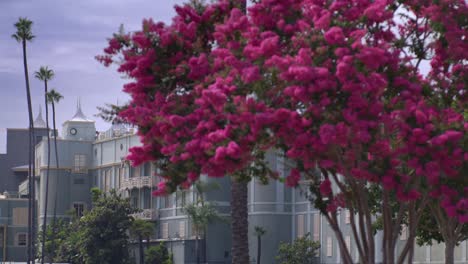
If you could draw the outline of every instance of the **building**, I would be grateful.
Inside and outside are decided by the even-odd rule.
[[[18,193],[19,186],[27,189],[27,185],[29,144],[29,128],[7,128],[6,139],[7,146],[5,154],[0,154],[0,188],[2,194],[0,196],[0,261],[26,261],[27,256],[26,243],[27,245],[28,217],[28,205],[27,192],[22,195]],[[34,122],[35,132],[34,139],[34,143],[37,144],[47,135],[46,123],[43,121],[41,108]]]
[[[29,128],[7,128],[6,139],[6,154],[0,154],[0,192],[6,191],[10,193],[18,193],[18,187],[22,182],[26,180],[28,173],[28,166],[29,132]],[[35,132],[34,139],[34,143],[37,144],[48,134],[45,122],[42,117],[42,112],[39,108],[39,113],[34,122]]]
[[[125,158],[130,148],[141,144],[134,129],[119,125],[113,125],[109,130],[102,133],[96,133],[94,122],[86,117],[78,103],[76,114],[64,123],[62,129],[62,136],[57,138],[57,145],[59,154],[58,167],[53,150],[51,154],[50,169],[47,175],[47,142],[43,139],[36,147],[37,180],[39,212],[39,226],[44,218],[45,199],[44,198],[46,178],[49,174],[49,193],[47,213],[49,222],[55,210],[58,217],[65,218],[70,217],[70,210],[78,216],[91,207],[90,189],[95,186],[106,192],[114,189],[129,199],[134,206],[143,210],[134,217],[154,222],[156,231],[150,242],[154,244],[164,242],[173,253],[175,263],[196,263],[195,238],[190,221],[182,210],[185,204],[195,201],[197,194],[190,190],[165,197],[151,197],[151,191],[160,179],[155,176],[156,168],[149,163],[133,168]],[[274,262],[280,242],[289,242],[308,233],[322,244],[317,259],[318,263],[341,263],[338,244],[327,222],[310,203],[299,189],[292,189],[277,181],[271,181],[267,186],[254,179],[249,185],[248,207],[249,211],[249,241],[252,263],[255,263],[257,248],[254,226],[260,226],[266,230],[266,234],[262,237],[262,263],[269,264]],[[231,259],[230,227],[228,222],[219,221],[208,226],[206,234],[206,255],[202,258],[209,263],[230,263]],[[206,193],[206,200],[215,204],[220,214],[228,217],[230,210],[230,182],[228,178],[212,179],[201,177],[204,181],[217,183],[219,187]],[[443,263],[444,249],[443,244],[427,247],[416,247],[414,254],[415,263]],[[351,233],[349,212],[345,210],[340,213],[340,224],[345,234],[345,240],[355,261],[359,262],[358,256]],[[265,156],[271,167],[283,176],[290,172],[280,155],[271,152]],[[467,263],[467,244],[465,240],[456,250],[457,263]],[[12,223],[14,216],[13,210],[25,205],[9,202],[10,209],[1,209],[0,214],[4,210],[9,210],[7,223]],[[20,195],[27,195],[27,185],[21,184]],[[15,234],[8,233],[7,238],[13,239],[6,244],[14,245]],[[408,237],[404,229],[399,239],[403,241]],[[376,255],[377,261],[383,262],[381,255]],[[16,166],[21,166],[25,163],[18,162]],[[0,207],[4,204],[0,198]],[[55,147],[52,139],[51,148]],[[132,254],[139,254],[136,249]]]

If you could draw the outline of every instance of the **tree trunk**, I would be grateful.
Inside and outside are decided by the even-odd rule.
[[[207,259],[207,245],[206,247],[207,243],[206,232],[206,228],[204,228],[203,233],[203,238],[202,242],[203,252],[202,258],[204,261],[204,263],[208,262]]]
[[[239,182],[232,178],[231,191],[231,221],[232,243],[232,264],[246,264],[250,262],[249,256],[248,233],[248,219],[247,196],[248,193],[247,182]]]
[[[45,252],[46,231],[47,221],[48,200],[49,190],[49,182],[50,160],[50,136],[49,125],[48,112],[47,95],[48,89],[47,84],[47,80],[44,81],[45,86],[44,91],[45,109],[46,119],[47,141],[47,148],[48,146],[47,155],[47,167],[45,183],[45,200],[43,221],[42,232],[42,238],[41,259],[41,264],[44,264]]]
[[[58,177],[59,165],[58,156],[57,137],[56,126],[55,109],[55,105],[53,99],[51,102],[52,107],[53,125],[54,138],[55,158],[57,171],[56,172],[56,180],[55,178],[56,183],[55,186],[59,186],[58,183]],[[53,260],[55,256],[56,248],[55,242],[56,222],[57,197],[57,188],[54,193],[54,201],[53,205],[54,205],[53,211],[52,226],[53,229],[51,238],[52,244],[51,260]]]
[[[143,238],[140,236],[138,236],[139,246],[139,252],[140,262],[138,263],[143,264],[144,264],[144,255],[143,240],[142,242]]]
[[[454,254],[455,246],[455,242],[449,239],[445,241],[445,263],[448,264],[454,264]]]
[[[257,264],[260,264],[261,262],[261,236],[257,236]]]
[[[30,90],[28,69],[27,60],[26,39],[22,39],[23,58],[23,62],[25,78],[27,99],[27,103],[29,120],[29,136],[28,165],[28,184],[29,188],[28,201],[28,243],[27,247],[28,253],[28,264],[34,257],[34,245],[33,241],[34,233],[33,227],[34,217],[34,199],[32,189],[32,184],[34,180],[34,157],[33,153],[34,145],[34,127],[32,110],[31,95]]]
[[[199,242],[199,236],[198,233],[195,240],[195,244],[196,258],[197,264],[200,264],[200,257]]]

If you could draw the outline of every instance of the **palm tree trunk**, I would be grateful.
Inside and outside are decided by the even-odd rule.
[[[199,236],[198,233],[195,240],[195,244],[196,258],[197,264],[200,264],[200,257],[199,242]]]
[[[54,186],[58,186],[58,181],[57,183],[58,178],[58,174],[59,164],[58,157],[57,138],[56,125],[55,108],[55,104],[53,100],[51,101],[52,109],[53,121],[54,141],[56,167],[57,169],[55,182],[56,180],[56,185]],[[51,260],[53,260],[55,256],[55,252],[56,247],[55,242],[56,222],[57,197],[57,189],[54,193],[54,206],[53,211],[52,226],[53,230],[51,238],[52,244],[52,253]]]
[[[260,264],[261,262],[261,236],[257,236],[257,264]]]
[[[143,240],[142,236],[138,236],[139,244],[139,250],[140,264],[144,264],[144,255]]]
[[[44,81],[45,86],[44,91],[45,109],[46,119],[47,141],[48,150],[47,151],[47,167],[45,183],[45,200],[42,233],[41,264],[44,264],[45,250],[46,231],[47,221],[48,200],[49,190],[49,182],[50,160],[50,137],[48,113],[47,94],[48,90],[47,85],[47,80]]]
[[[249,263],[248,229],[248,219],[247,196],[248,193],[247,182],[241,181],[237,181],[233,177],[231,187],[231,217],[232,247],[232,264],[245,264]]]
[[[28,264],[29,264],[34,256],[33,241],[34,234],[33,230],[34,214],[34,199],[32,190],[34,177],[33,176],[35,168],[34,163],[35,162],[34,157],[33,151],[34,147],[34,127],[32,111],[32,106],[30,90],[28,69],[27,60],[26,39],[22,39],[23,59],[24,70],[26,86],[27,101],[29,121],[29,139],[28,162],[28,187],[29,191],[28,204],[28,243],[27,247],[28,253]]]

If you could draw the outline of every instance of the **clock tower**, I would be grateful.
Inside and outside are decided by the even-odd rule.
[[[77,105],[77,109],[75,115],[71,119],[64,122],[62,129],[62,134],[64,139],[70,140],[91,141],[95,141],[96,134],[95,121],[87,118],[83,113],[80,100],[78,100]]]

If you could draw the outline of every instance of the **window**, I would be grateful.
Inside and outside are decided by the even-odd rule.
[[[28,220],[28,208],[26,207],[21,207],[16,208],[13,208],[13,225],[18,226],[27,226]]]
[[[167,223],[162,223],[161,226],[161,238],[166,239],[169,237],[169,224]]]
[[[17,233],[16,236],[16,246],[26,246],[27,244],[27,233]]]
[[[75,184],[84,184],[85,183],[85,179],[83,178],[75,178],[73,182]]]
[[[74,159],[73,173],[87,173],[86,160],[86,155],[80,154],[75,154]]]
[[[132,203],[132,207],[137,208],[139,208],[138,197],[134,196],[132,196],[131,199]]]
[[[185,238],[185,221],[180,221],[179,224],[179,237],[181,238]]]
[[[151,174],[151,163],[145,163],[143,167],[143,176],[150,176]]]
[[[184,207],[186,205],[187,197],[186,193],[187,192],[183,191],[179,193],[176,193],[176,207],[179,208]]]
[[[328,257],[332,257],[333,250],[332,239],[331,237],[327,237],[327,246],[326,244],[327,255]]]
[[[35,173],[36,177],[38,175],[40,175],[40,170],[41,160],[41,156],[37,154],[36,155],[35,169]]]
[[[143,209],[150,209],[151,207],[151,190],[148,188],[143,188]]]
[[[75,215],[79,218],[83,216],[85,207],[84,203],[78,202],[80,203],[73,203],[73,208],[75,211]]]
[[[132,167],[131,169],[131,173],[132,171],[131,176],[132,178],[136,177],[140,177],[140,168],[139,166],[137,167]]]
[[[163,208],[171,208],[173,207],[172,202],[172,195],[168,195],[163,197],[162,198]]]
[[[115,169],[115,187],[116,189],[120,189],[120,178],[121,178],[123,174],[122,173],[123,169],[119,167]]]
[[[106,192],[110,191],[112,186],[111,183],[111,169],[106,169],[105,172],[105,190]]]
[[[345,222],[346,224],[350,224],[350,216],[351,218],[350,214],[350,211],[346,209],[345,212]]]
[[[304,215],[298,215],[297,218],[297,237],[303,237],[304,235]]]
[[[320,215],[319,213],[315,213],[313,216],[313,237],[312,237],[314,241],[320,241],[320,219],[321,221]]]

